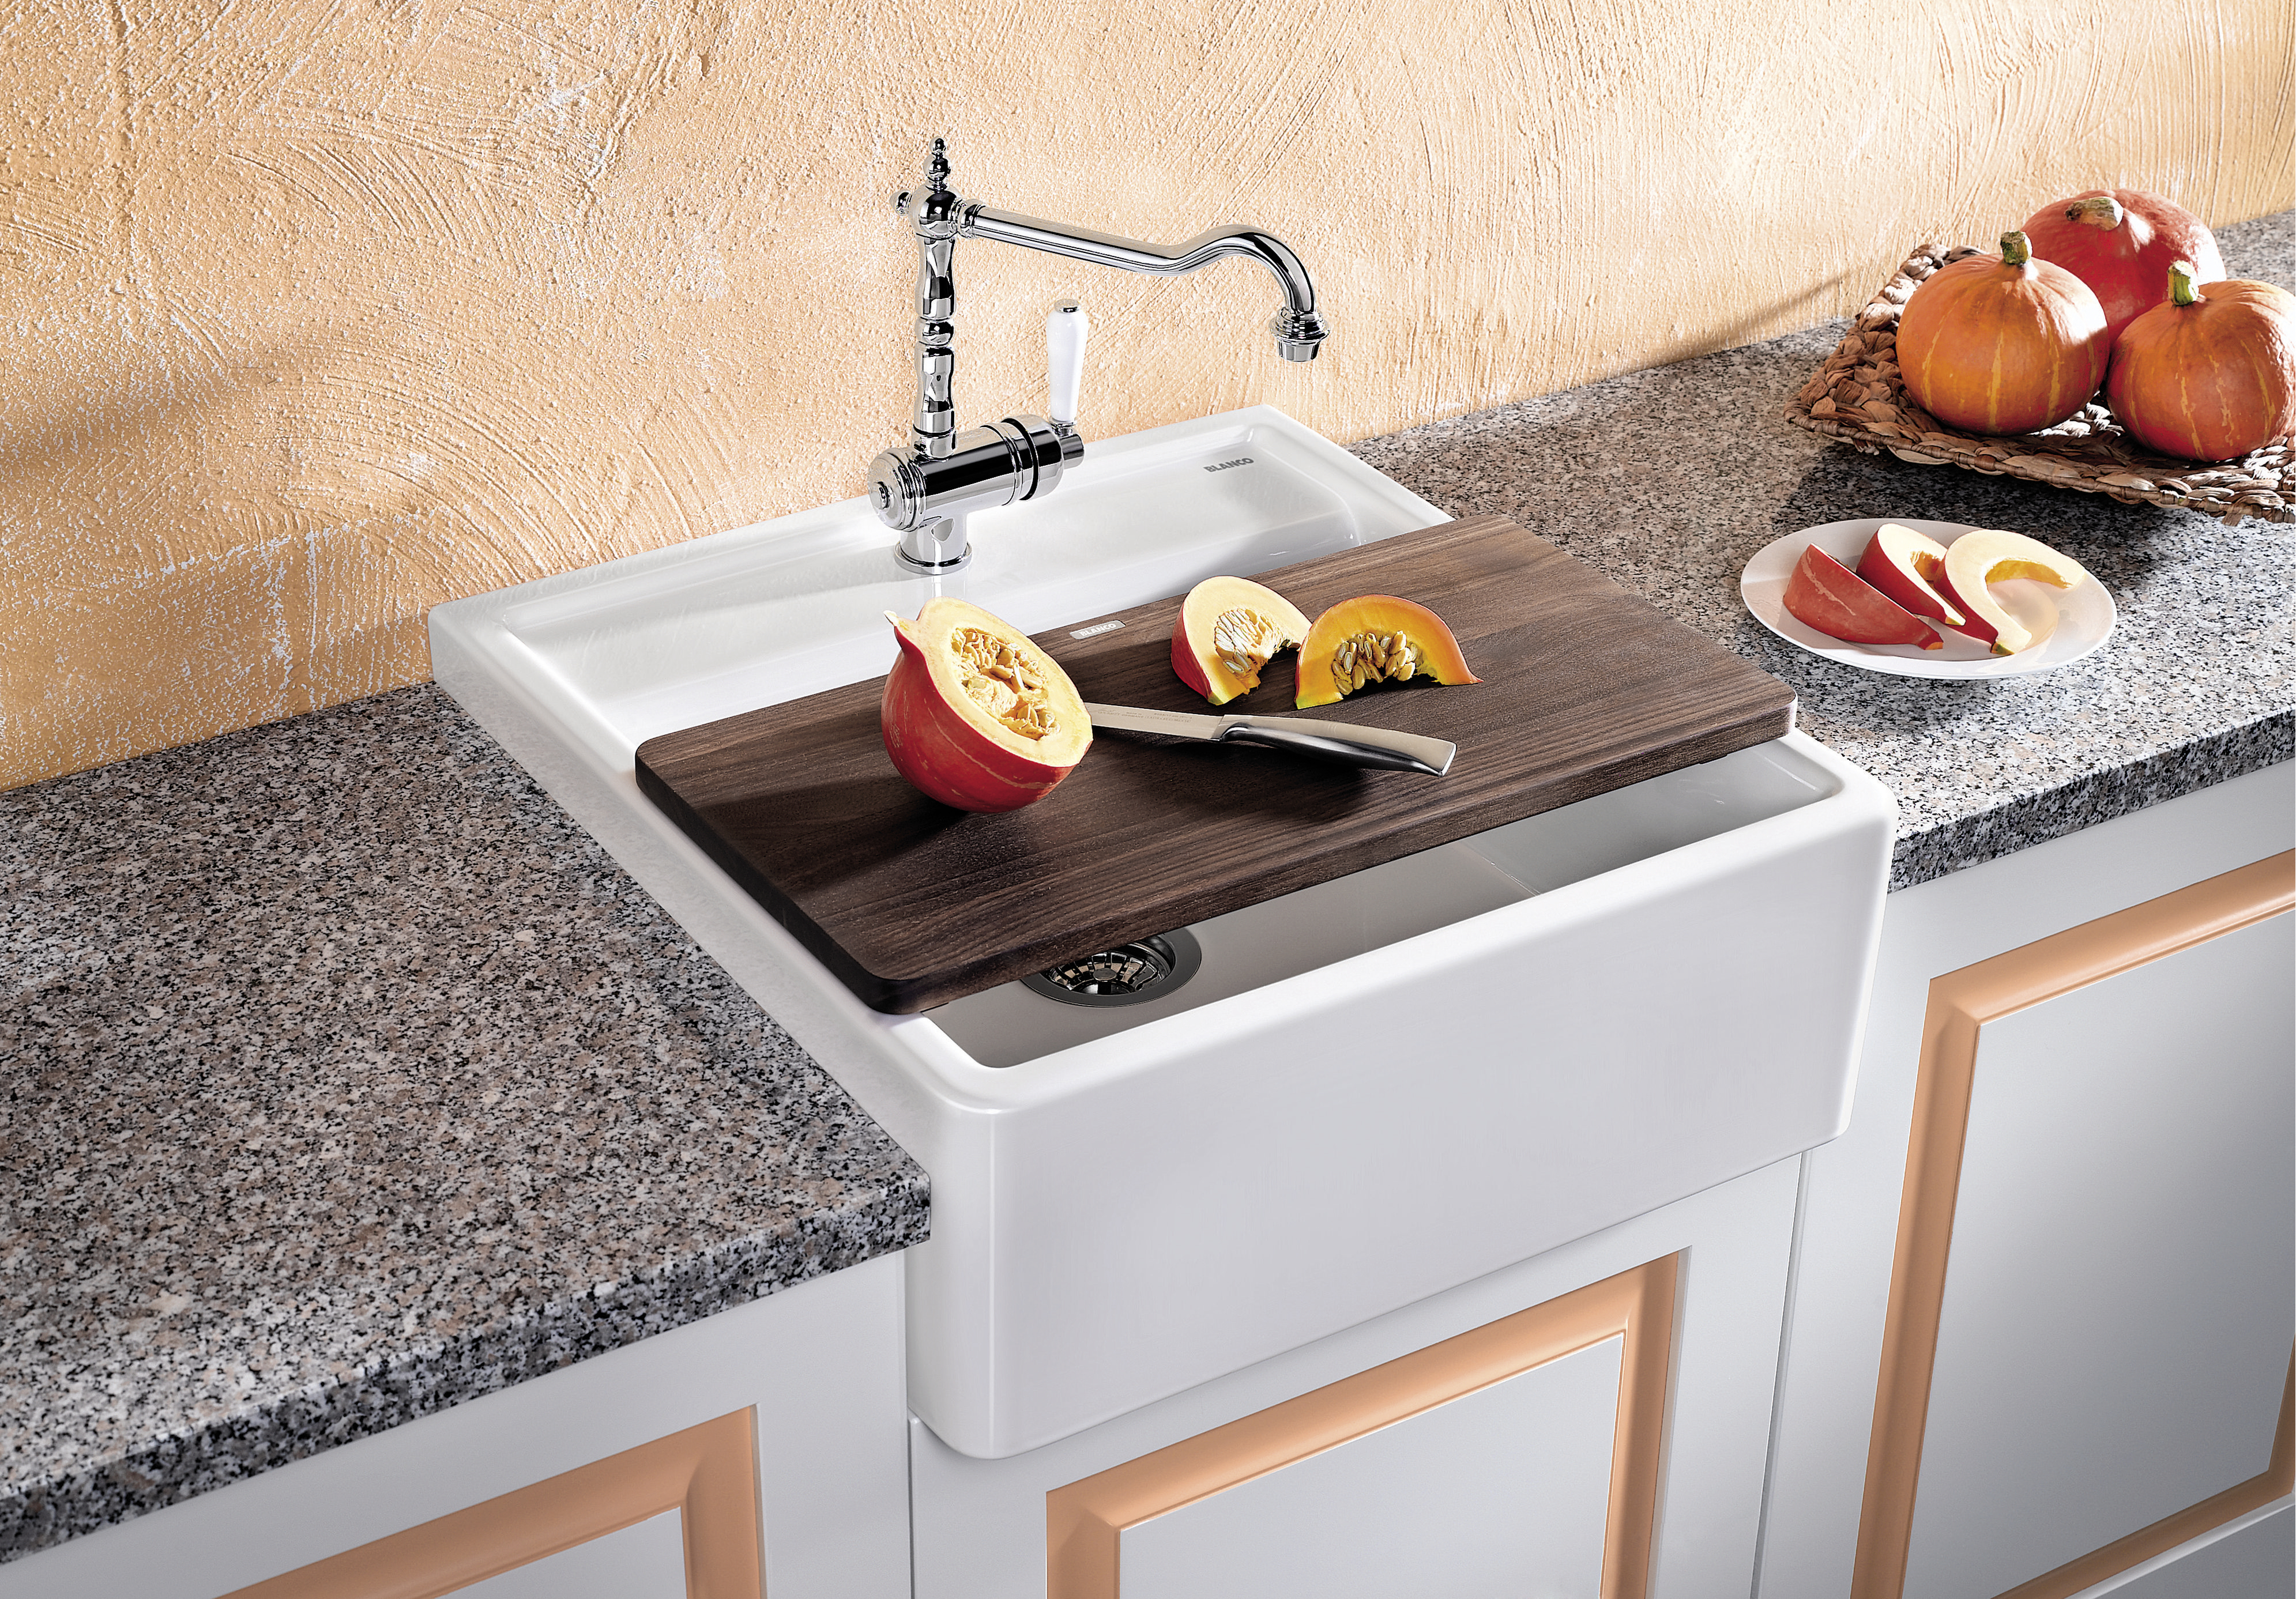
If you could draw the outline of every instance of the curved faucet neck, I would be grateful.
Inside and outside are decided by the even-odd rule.
[[[1285,295],[1285,310],[1304,316],[1315,314],[1317,298],[1311,278],[1297,253],[1275,235],[1252,224],[1239,224],[1211,229],[1178,245],[1168,247],[996,209],[979,202],[964,202],[958,214],[956,237],[994,240],[1096,265],[1152,275],[1183,275],[1229,256],[1249,257],[1267,268]]]

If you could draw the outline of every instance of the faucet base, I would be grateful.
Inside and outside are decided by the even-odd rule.
[[[904,531],[895,551],[898,561],[906,569],[925,575],[943,575],[960,570],[970,563],[972,553],[963,516],[952,516],[927,521],[919,526]]]

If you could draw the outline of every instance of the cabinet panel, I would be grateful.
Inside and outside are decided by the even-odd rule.
[[[2296,1110],[2291,1081],[2292,861],[2282,855],[1946,975],[1931,986],[1853,1590],[1859,1599],[2052,1599],[2089,1585],[2285,1492],[2291,1448],[2286,1412],[2296,1317],[2296,1161],[2287,1134]]]
[[[1778,1429],[1765,1514],[1760,1599],[1842,1599],[1851,1590],[1867,1468],[1925,1013],[1933,980],[2292,848],[2296,840],[2296,769],[2284,763],[2138,811],[1890,894],[1850,1127],[1843,1138],[1805,1156],[1805,1206],[1798,1230],[1789,1353],[1779,1390]]]
[[[1578,1545],[1593,1530],[1593,1572],[1606,1599],[1642,1599],[1648,1583],[1679,1263],[1669,1255],[1057,1489],[1045,1498],[1049,1596],[1062,1599],[1178,1599],[1207,1592],[1324,1593],[1283,1573],[1283,1554],[1314,1544],[1329,1520],[1312,1502],[1318,1484],[1365,1505],[1403,1487],[1381,1473],[1407,1472],[1424,1449],[1454,1444],[1477,1457],[1441,1468],[1456,1482],[1499,1453],[1533,1461],[1516,1479],[1576,1465],[1590,1473],[1571,1489],[1556,1530],[1574,1546],[1557,1551],[1559,1570],[1587,1563]],[[1550,1393],[1565,1425],[1583,1438],[1608,1428],[1614,1445],[1598,1451],[1565,1442],[1552,1455],[1535,1422],[1501,1437],[1496,1428]],[[1477,1403],[1492,1389],[1580,1353],[1619,1350],[1484,1411]],[[1462,1573],[1456,1560],[1505,1559],[1506,1542],[1486,1534],[1466,1552],[1421,1543],[1448,1592]],[[1224,1551],[1282,1580],[1273,1590],[1211,1577]],[[1574,1414],[1572,1391],[1587,1387],[1597,1370],[1609,1377],[1607,1416]],[[1426,1429],[1399,1430],[1440,1408],[1455,1414]],[[1590,1518],[1571,1509],[1582,1494],[1599,1509]],[[1160,1517],[1171,1524],[1152,1532],[1141,1530]]]
[[[544,1563],[562,1554],[576,1557],[566,1569],[579,1571],[589,1556],[642,1558],[651,1548],[644,1536],[635,1546],[594,1551],[583,1546],[643,1523],[668,1520],[679,1533],[681,1579],[668,1591],[688,1599],[758,1599],[763,1590],[755,1411],[743,1410],[694,1426],[240,1590],[232,1599],[437,1599]]]
[[[687,1599],[682,1516],[673,1510],[455,1591],[452,1599]]]
[[[1591,1599],[1600,1584],[1623,1338],[1614,1337],[1124,1530],[1119,1540],[1125,1599],[1383,1599],[1420,1590],[1431,1572],[1441,1572],[1441,1592],[1456,1599],[1513,1599],[1522,1593]]]
[[[2256,1001],[2284,986],[2296,950],[2285,914],[1984,1024],[1977,1054],[1905,1589],[1908,1599],[1998,1594],[2265,1472],[2296,1326],[2296,1154],[2290,1065],[2296,1052],[2287,1006]]]

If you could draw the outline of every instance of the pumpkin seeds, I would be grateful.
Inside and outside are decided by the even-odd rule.
[[[1370,682],[1383,681],[1406,681],[1419,672],[1423,657],[1404,632],[1383,634],[1371,631],[1344,638],[1335,649],[1332,667],[1334,681],[1343,695],[1351,694]]]
[[[1238,608],[1223,612],[1216,618],[1213,628],[1213,646],[1224,666],[1237,677],[1253,677],[1275,653],[1282,640],[1274,624],[1249,608]]]
[[[963,676],[963,691],[988,714],[1012,732],[1038,740],[1054,732],[1059,723],[1045,692],[1046,669],[1030,653],[980,629],[959,629],[950,635],[950,649]]]

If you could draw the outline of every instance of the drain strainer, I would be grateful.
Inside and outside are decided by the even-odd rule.
[[[1065,960],[1021,980],[1026,987],[1060,1003],[1088,1007],[1111,1007],[1143,1003],[1168,996],[1193,976],[1201,965],[1201,949],[1196,939],[1184,928]]]

